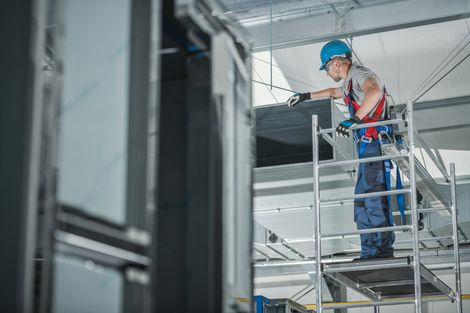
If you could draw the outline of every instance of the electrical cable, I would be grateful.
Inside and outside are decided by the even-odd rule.
[[[470,35],[470,27],[468,21],[469,19],[468,18],[466,19],[465,20],[467,26],[467,30]],[[470,0],[468,0],[466,1],[467,5],[467,12],[469,12],[470,10]]]
[[[432,78],[438,76],[452,61],[458,54],[470,44],[470,34],[469,32],[457,45],[443,60],[426,78],[419,86],[410,98],[416,101],[420,98],[427,92],[431,89],[429,88],[423,93],[418,97],[421,91],[431,82]],[[460,49],[459,46],[463,46]],[[438,82],[442,79],[441,78]]]
[[[286,80],[295,82],[306,86],[313,89],[319,89],[317,86],[309,84],[294,78],[283,73]],[[269,62],[254,56],[252,56],[252,58],[269,65]],[[279,65],[273,64],[273,66],[278,68],[281,69],[281,68]]]
[[[413,102],[416,102],[430,90],[441,81],[448,75],[457,67],[467,59],[470,55],[470,53],[469,53],[460,61],[455,65],[444,75],[423,92],[420,96],[413,100]]]
[[[295,93],[296,93],[296,91],[282,87],[274,85],[272,85],[272,88],[275,88],[281,90],[290,92]],[[261,81],[258,81],[254,79],[252,79],[252,82],[260,84],[265,86],[269,86],[270,88],[271,84],[268,84]]]
[[[357,60],[360,65],[363,66],[364,66],[357,53],[354,49],[353,46],[353,37],[351,36],[349,36],[349,40],[350,40],[349,42],[347,37],[346,40],[346,41],[350,48],[353,54]]]
[[[261,76],[256,70],[253,66],[254,73],[255,72],[257,74],[262,83],[266,85],[266,87],[276,102],[276,103],[280,103],[279,102],[275,96],[272,91],[268,86],[270,85],[266,83],[265,83]]]

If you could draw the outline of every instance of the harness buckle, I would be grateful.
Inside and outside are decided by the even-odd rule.
[[[388,133],[389,131],[390,130],[388,125],[382,125],[382,128],[380,132],[378,133],[384,133],[382,132]]]
[[[366,137],[365,135],[361,137],[360,141],[365,143],[369,143],[373,141],[373,137]]]
[[[381,144],[385,142],[385,140],[388,140],[388,143],[392,143],[394,142],[388,132],[388,128],[387,131],[383,130],[379,132],[379,139],[381,143]]]

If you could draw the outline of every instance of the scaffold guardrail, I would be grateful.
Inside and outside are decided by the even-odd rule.
[[[378,307],[384,305],[407,304],[414,304],[416,313],[422,313],[422,301],[442,301],[442,297],[429,297],[423,298],[423,294],[429,293],[430,288],[424,282],[431,280],[430,284],[456,303],[456,312],[462,313],[462,298],[459,247],[459,230],[456,199],[456,184],[455,165],[450,163],[450,173],[444,172],[444,176],[450,183],[450,196],[445,195],[425,169],[419,165],[415,156],[415,139],[416,133],[413,123],[413,103],[408,101],[404,118],[364,124],[354,125],[350,130],[382,125],[401,124],[406,125],[406,151],[392,149],[388,151],[398,151],[398,153],[390,153],[377,157],[350,160],[326,162],[319,163],[319,136],[327,136],[327,141],[331,143],[332,137],[327,134],[334,132],[335,128],[325,129],[320,129],[317,115],[312,116],[313,196],[314,236],[315,268],[313,272],[315,280],[316,304],[315,308],[317,312],[339,308],[348,308],[366,306]],[[344,265],[341,270],[335,269],[329,265],[324,267],[321,261],[321,245],[322,239],[345,236],[382,232],[388,231],[407,231],[411,232],[412,253],[407,260],[409,266],[413,272],[414,295],[413,299],[382,301],[369,289],[375,287],[372,282],[368,288],[356,290],[363,290],[365,295],[375,301],[369,303],[360,303],[352,305],[324,305],[322,301],[322,279],[324,275],[358,271],[357,265],[353,266]],[[393,195],[397,194],[409,194],[410,199],[409,203],[410,209],[405,213],[411,216],[411,225],[404,225],[360,230],[349,232],[323,234],[321,230],[321,209],[323,205],[332,202],[361,198]],[[407,159],[406,170],[409,181],[409,188],[329,198],[320,198],[320,169],[328,167],[350,165],[373,161],[394,160],[396,164],[404,166],[399,160]],[[452,240],[454,262],[453,269],[455,276],[455,286],[452,290],[444,284],[425,267],[420,263],[420,241]],[[418,213],[428,214],[439,210],[448,210],[452,219],[452,235],[432,238],[419,238]],[[425,193],[442,202],[442,206],[423,209],[418,209],[417,202],[417,175],[420,176],[420,189],[427,188]],[[382,260],[375,264],[364,263],[360,268],[364,270],[379,270],[384,269],[393,270],[395,264],[397,268],[403,265],[400,260]],[[348,278],[341,276],[332,276],[336,281],[348,285]],[[442,164],[438,164],[439,171],[445,170]],[[389,283],[382,286],[394,286],[397,284]],[[422,283],[426,288],[422,291]],[[422,137],[417,140],[422,143]],[[428,189],[428,184],[433,184]]]

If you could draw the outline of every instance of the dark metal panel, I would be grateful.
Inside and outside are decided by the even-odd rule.
[[[322,100],[307,101],[299,104],[292,108],[285,105],[281,105],[265,106],[256,108],[256,128],[257,150],[257,167],[271,166],[307,162],[312,162],[311,116],[315,114],[319,115],[320,126],[323,128],[332,128],[332,103],[331,99],[320,99]],[[332,159],[334,155],[332,146],[327,143],[324,139],[320,139],[320,160],[325,160]]]
[[[158,183],[158,202],[155,227],[156,251],[153,278],[153,312],[221,312],[222,291],[221,208],[222,191],[221,186],[221,142],[219,137],[220,121],[211,100],[210,61],[204,56],[184,52],[189,45],[179,23],[166,14],[164,23],[162,49],[176,48],[175,53],[162,55],[162,77],[159,140]]]
[[[188,205],[186,250],[188,254],[186,267],[189,274],[187,278],[187,305],[193,312],[222,312],[222,219],[222,141],[220,132],[221,124],[220,116],[214,111],[214,104],[211,100],[211,90],[210,61],[206,58],[192,58],[188,59],[188,97],[187,101],[188,113],[188,146],[186,162],[187,166],[187,193]]]
[[[0,223],[0,235],[1,241],[0,258],[2,262],[0,269],[0,291],[1,295],[0,312],[31,312],[32,308],[34,253],[39,175],[39,159],[42,111],[42,94],[41,63],[44,52],[46,11],[46,1],[3,1],[0,6],[0,24],[2,43],[2,55],[0,62],[1,73],[0,82],[0,110],[0,138],[3,148],[0,157],[0,208],[2,212]]]
[[[158,54],[159,44],[159,38],[152,38],[154,32],[160,33],[158,29],[152,29],[156,25],[160,26],[158,13],[159,9],[159,1],[132,1],[131,16],[131,39],[130,64],[129,95],[128,165],[127,172],[127,226],[149,231],[152,212],[152,207],[148,208],[148,203],[153,201],[153,197],[149,197],[154,187],[152,181],[148,177],[155,174],[149,172],[149,166],[153,168],[153,160],[148,160],[155,156],[155,151],[148,151],[152,147],[152,143],[156,141],[154,131],[156,121],[157,107],[155,96],[158,81],[155,79],[159,58],[154,55]]]
[[[220,312],[222,296],[221,253],[221,149],[217,131],[218,127],[218,117],[213,111],[210,99],[210,63],[206,58],[186,57],[182,53],[177,63],[167,62],[164,55],[162,65],[163,75],[161,103],[161,111],[158,201],[156,224],[157,251],[154,278],[155,297],[154,310],[169,312]],[[181,70],[181,79],[175,79],[175,67],[179,67],[181,63],[187,64],[187,69]],[[165,71],[171,71],[170,80],[166,80]],[[167,58],[175,60],[176,55]]]
[[[152,282],[153,295],[152,312],[164,312],[173,313],[186,312],[186,291],[185,287],[186,271],[185,265],[186,259],[185,241],[186,237],[186,218],[187,210],[186,187],[186,173],[187,135],[186,84],[186,56],[181,49],[174,53],[161,55],[161,69],[160,116],[158,134],[159,138],[158,151],[159,151],[157,169],[157,204],[153,234],[154,244]],[[185,33],[178,32],[180,28],[172,18],[172,6],[165,3],[163,10],[162,49],[171,48],[180,48],[179,42],[186,42]]]

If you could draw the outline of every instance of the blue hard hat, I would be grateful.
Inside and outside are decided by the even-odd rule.
[[[320,68],[320,70],[324,70],[325,68],[326,63],[328,63],[333,57],[337,56],[341,56],[346,57],[351,51],[350,47],[344,42],[340,40],[334,40],[325,44],[322,49],[320,53],[320,56],[322,64]]]

